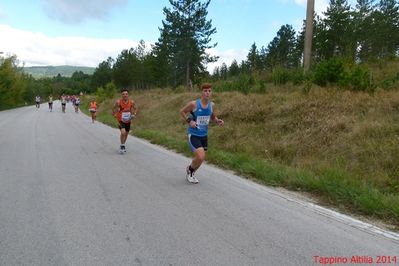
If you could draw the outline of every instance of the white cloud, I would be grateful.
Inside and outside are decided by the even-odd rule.
[[[109,57],[115,58],[122,50],[137,46],[138,42],[132,40],[122,39],[99,39],[69,36],[63,37],[50,37],[38,32],[32,32],[15,29],[9,26],[0,24],[0,36],[7,36],[7,38],[2,38],[0,48],[2,52],[7,55],[16,55],[19,61],[25,63],[26,66],[51,65],[64,65],[87,66],[96,67],[101,62],[105,60]]]
[[[116,58],[122,50],[131,48],[137,46],[138,42],[136,41],[124,39],[99,39],[69,36],[59,37],[49,37],[42,33],[25,31],[13,28],[8,25],[0,24],[0,36],[7,36],[7,38],[3,38],[0,47],[0,51],[7,55],[16,55],[18,60],[26,66],[67,65],[97,67],[99,63],[105,60],[109,57]],[[231,49],[224,51],[219,51],[215,47],[206,51],[213,56],[220,56],[217,62],[208,64],[207,69],[212,73],[215,66],[221,66],[223,62],[229,67],[234,59],[239,63],[247,58],[248,50],[244,49]]]
[[[58,20],[65,23],[72,24],[77,24],[87,19],[97,19],[101,20],[106,18],[109,13],[113,8],[123,6],[127,4],[127,0],[61,0],[43,0],[46,12],[50,18]]]
[[[323,12],[325,12],[327,9],[329,5],[329,0],[315,0],[315,13],[316,13],[322,17],[324,17]],[[307,0],[294,0],[296,4],[297,4],[306,8],[307,4]],[[348,3],[351,7],[354,7],[356,4],[356,0],[349,0]]]
[[[207,70],[212,74],[213,71],[215,67],[220,66],[224,63],[228,66],[230,66],[234,59],[240,64],[242,60],[246,60],[247,54],[248,54],[248,50],[244,49],[236,50],[238,49],[231,49],[224,51],[219,51],[215,48],[211,48],[213,49],[208,49],[207,52],[208,53],[212,56],[219,56],[219,60],[218,61],[213,63],[209,63],[207,66]]]
[[[315,12],[320,15],[321,15],[323,14],[321,13],[326,11],[329,4],[328,4],[327,0],[317,0],[319,1],[315,1]]]

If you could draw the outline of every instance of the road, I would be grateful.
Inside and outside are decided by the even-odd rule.
[[[0,112],[0,265],[320,265],[327,256],[342,260],[349,259],[345,265],[350,265],[351,256],[367,256],[377,263],[378,256],[399,256],[399,238],[397,234],[381,230],[310,204],[291,195],[261,186],[210,165],[204,165],[197,174],[200,181],[196,186],[185,181],[185,168],[191,159],[130,136],[127,143],[128,152],[123,155],[118,154],[119,131],[99,123],[92,124],[90,118],[81,113],[75,114],[69,104],[65,114],[61,113],[59,102],[55,102],[54,111],[50,113],[44,104],[38,112],[33,106]],[[398,261],[387,265],[399,265]]]

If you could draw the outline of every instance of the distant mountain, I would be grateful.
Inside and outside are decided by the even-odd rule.
[[[23,69],[25,73],[30,74],[35,78],[53,77],[58,75],[59,74],[64,77],[71,77],[73,73],[77,71],[81,71],[86,74],[93,74],[95,69],[94,67],[90,67],[72,66],[64,65],[62,66],[40,66],[24,67]]]

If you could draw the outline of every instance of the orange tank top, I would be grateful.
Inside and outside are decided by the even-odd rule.
[[[97,109],[97,103],[95,102],[90,102],[90,109],[95,110]]]
[[[122,117],[123,113],[130,113],[131,109],[133,105],[133,104],[132,100],[127,100],[129,101],[125,102],[121,99],[118,102],[119,104],[118,121],[127,123],[131,121],[122,121]]]

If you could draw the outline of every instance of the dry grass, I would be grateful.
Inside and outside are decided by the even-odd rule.
[[[307,96],[296,90],[270,92],[266,94],[252,94],[246,95],[236,92],[216,93],[213,98],[219,114],[226,122],[223,128],[212,127],[210,134],[210,146],[231,152],[250,154],[262,160],[277,162],[291,167],[307,169],[317,173],[326,169],[343,169],[347,172],[374,183],[385,190],[399,192],[399,91],[379,91],[373,95],[365,93],[314,88]],[[197,97],[199,93],[177,93],[157,90],[153,91],[137,92],[132,95],[140,107],[140,113],[136,123],[136,127],[165,132],[165,135],[185,140],[185,125],[179,117],[179,110],[186,102]]]

